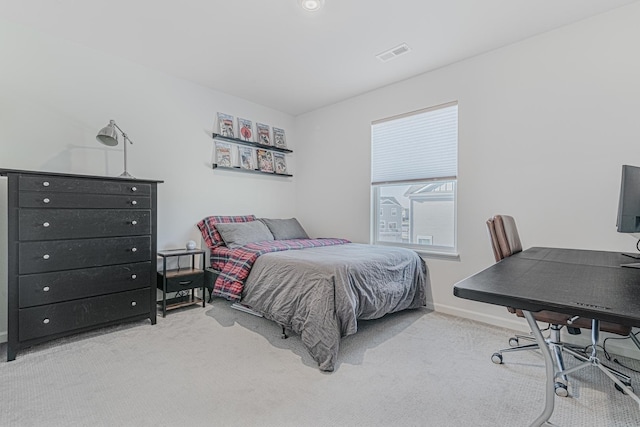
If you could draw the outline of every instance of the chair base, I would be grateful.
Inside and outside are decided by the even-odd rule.
[[[600,320],[592,319],[592,327],[591,331],[592,343],[592,349],[591,354],[583,355],[571,350],[567,349],[568,352],[583,362],[577,366],[566,370],[561,370],[556,374],[564,376],[581,369],[590,366],[594,366],[601,370],[604,374],[612,380],[618,390],[629,396],[640,405],[640,399],[633,391],[631,384],[631,378],[615,369],[603,364],[597,356],[597,344],[599,340],[600,324]],[[636,345],[640,348],[640,342],[635,335],[631,334],[629,336]]]
[[[549,325],[550,335],[545,340],[555,360],[557,367],[555,382],[555,394],[562,397],[568,397],[568,380],[567,375],[587,366],[595,366],[604,372],[614,382],[616,389],[630,396],[640,404],[640,400],[633,392],[631,384],[631,378],[623,373],[602,363],[596,355],[596,346],[598,339],[600,324],[595,332],[592,328],[592,354],[587,354],[583,347],[565,343],[560,340],[560,332],[563,325]],[[503,353],[539,349],[539,345],[533,336],[517,334],[508,340],[511,347],[502,349],[492,355],[491,359],[494,364],[503,364]],[[570,369],[565,368],[563,353],[569,354],[583,363]],[[640,349],[640,342],[635,335],[629,334],[632,340]],[[532,343],[520,345],[521,340]]]
[[[509,348],[502,349],[492,355],[491,359],[493,363],[500,364],[504,363],[502,353],[519,351],[534,350],[539,349],[539,345],[533,336],[517,334],[509,339]],[[564,371],[564,361],[562,351],[566,348],[570,348],[574,351],[578,351],[579,347],[560,342],[560,331],[563,326],[557,325],[550,325],[549,329],[551,333],[549,338],[545,339],[554,356],[559,371]],[[566,375],[562,375],[556,379],[554,386],[556,395],[560,397],[566,397],[569,395],[568,390],[568,380]],[[520,340],[531,342],[530,344],[520,344]]]

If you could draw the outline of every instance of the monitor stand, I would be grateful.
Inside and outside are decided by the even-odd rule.
[[[640,262],[636,262],[638,263],[633,263],[623,264],[619,265],[622,267],[631,268],[635,268],[640,269]]]

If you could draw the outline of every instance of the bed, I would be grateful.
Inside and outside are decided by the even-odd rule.
[[[303,343],[322,371],[334,371],[341,338],[357,332],[358,320],[377,319],[389,313],[425,306],[429,277],[425,262],[413,251],[403,248],[352,243],[344,239],[310,239],[296,219],[257,219],[254,215],[242,216],[209,216],[197,224],[210,251],[211,270],[216,281],[210,285],[210,293],[237,302],[287,329],[299,334]]]

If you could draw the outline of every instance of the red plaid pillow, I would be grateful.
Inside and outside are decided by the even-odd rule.
[[[217,223],[237,223],[255,221],[256,219],[255,215],[246,215],[244,216],[209,216],[200,221],[197,225],[201,233],[207,247],[211,248],[224,245],[224,241],[214,225]]]

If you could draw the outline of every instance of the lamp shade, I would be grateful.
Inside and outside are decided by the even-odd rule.
[[[115,128],[115,124],[112,119],[109,124],[100,130],[96,137],[97,140],[103,144],[109,146],[116,146],[118,143],[118,138],[117,133]]]

